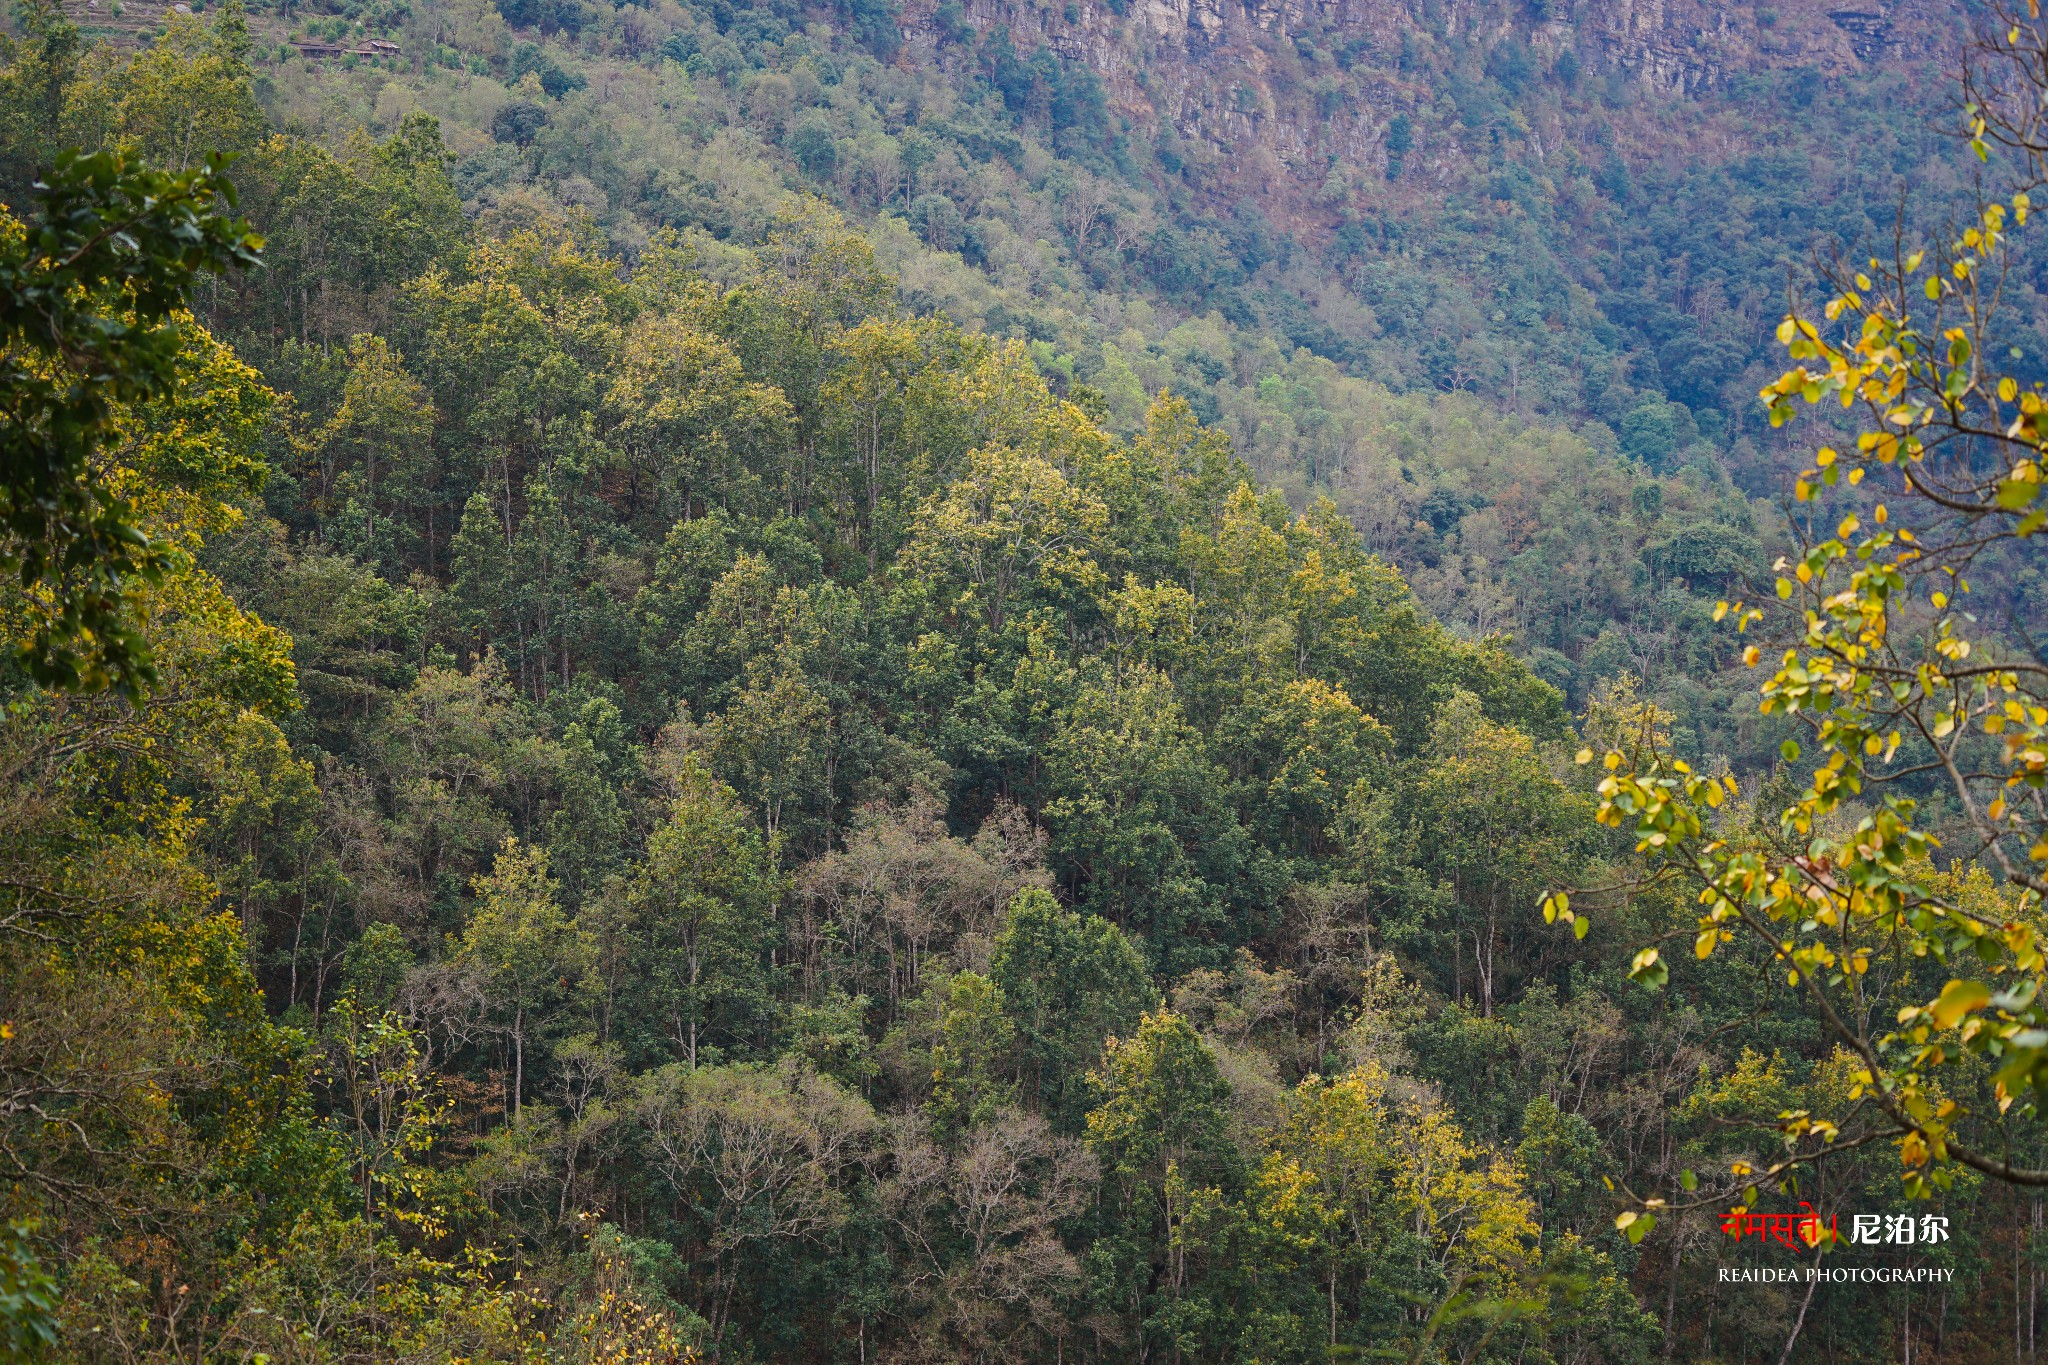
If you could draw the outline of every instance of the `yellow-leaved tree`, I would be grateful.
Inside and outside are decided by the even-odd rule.
[[[1778,330],[1793,366],[1760,393],[1776,426],[1815,406],[1836,424],[1793,485],[1797,553],[1782,557],[1760,599],[1723,601],[1716,613],[1748,636],[1743,662],[1766,671],[1757,693],[1761,712],[1790,720],[1800,737],[1782,743],[1789,797],[1756,811],[1731,777],[1700,774],[1673,754],[1651,718],[1605,752],[1598,819],[1633,835],[1648,878],[1697,899],[1697,919],[1681,933],[1698,959],[1747,950],[1770,963],[1854,1062],[1840,1103],[1782,1112],[1783,1154],[1759,1170],[1738,1162],[1729,1183],[1680,1178],[1690,1198],[1640,1198],[1619,1220],[1638,1239],[1666,1208],[1755,1203],[1759,1184],[1786,1182],[1800,1165],[1875,1143],[1896,1143],[1909,1196],[1948,1187],[1960,1166],[2021,1186],[2048,1187],[2048,1170],[2019,1156],[2016,1123],[2042,1117],[2048,1086],[2048,1010],[2041,902],[2048,880],[2048,668],[2023,586],[2038,569],[2038,534],[2047,523],[2048,403],[2035,360],[2019,349],[2009,288],[2048,162],[2048,26],[2031,0],[2024,12],[1996,4],[1963,75],[1969,147],[2005,188],[1982,192],[1971,220],[1930,246],[1899,236],[1883,254],[1822,266],[1830,296],[1817,313],[1796,306]],[[1653,943],[1635,954],[1633,976],[1658,987],[1677,969]],[[1544,898],[1546,918],[1576,923],[1582,914],[1561,891]]]

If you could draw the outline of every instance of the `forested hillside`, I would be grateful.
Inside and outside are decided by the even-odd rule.
[[[1947,95],[1963,31],[1954,15],[1745,9],[1716,36],[1587,4],[1226,8],[585,4],[579,1],[18,8],[0,74],[0,303],[6,654],[0,773],[0,1354],[63,1361],[1032,1362],[2033,1360],[2042,1305],[2039,1086],[2037,803],[2047,713],[2026,690],[2041,584],[2027,557],[2040,474],[2032,266],[2009,256],[2002,323],[1939,333],[1950,368],[1993,354],[2014,374],[1925,378],[1866,279],[1826,315],[1877,316],[1848,358],[1780,319],[1821,238],[1913,231],[1983,252],[2029,202],[1981,204]],[[1729,1284],[1725,1268],[1815,1261],[1722,1235],[1726,1210],[1803,1206],[1848,1228],[1856,1214],[1947,1218],[1940,1283]],[[1939,414],[2020,452],[1972,471],[1956,537],[1884,532],[1901,439]],[[1890,674],[1891,720],[1834,665],[1910,640],[1965,661],[1977,617],[1916,615],[1938,564],[1937,613],[1979,576],[1975,698],[1935,704],[1945,663]],[[1791,416],[1794,399],[1920,392],[1942,394],[1911,419]],[[1756,590],[1794,604],[1783,670],[1758,693]]]
[[[1665,701],[1693,752],[1762,761],[1729,726],[1727,686],[1703,610],[1772,539],[1777,518],[1734,492],[1774,503],[1804,447],[1773,432],[1752,396],[1778,362],[1772,328],[1825,242],[1883,239],[1903,206],[1922,230],[1966,206],[1971,180],[1948,95],[1963,19],[1939,8],[1860,13],[1803,4],[1706,10],[1562,4],[1441,7],[1371,0],[1330,8],[1118,5],[848,8],[433,4],[251,15],[254,87],[271,121],[336,147],[361,130],[389,138],[414,111],[440,120],[456,194],[470,218],[515,221],[541,203],[588,217],[590,238],[629,261],[664,227],[686,235],[715,279],[737,279],[723,248],[758,242],[783,195],[820,193],[862,223],[906,307],[1026,343],[1055,393],[1097,398],[1108,430],[1134,434],[1158,391],[1171,388],[1296,508],[1327,494],[1440,619],[1468,637],[1502,631],[1579,708],[1601,679],[1629,670]],[[333,344],[366,325],[391,267],[313,200],[271,224],[278,298],[268,333]],[[308,59],[290,41],[380,37],[397,55]],[[2012,343],[2040,354],[2030,306]],[[120,24],[158,22],[141,3]]]

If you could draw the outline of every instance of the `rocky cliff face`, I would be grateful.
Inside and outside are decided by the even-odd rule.
[[[1212,185],[1279,204],[1286,218],[1327,220],[1338,206],[1384,196],[1392,158],[1413,190],[1447,182],[1501,137],[1528,140],[1539,159],[1571,134],[1556,119],[1523,107],[1494,107],[1472,93],[1491,74],[1496,88],[1543,79],[1614,84],[1652,105],[1710,96],[1744,74],[1792,70],[1811,72],[1823,84],[1881,69],[1921,70],[1933,81],[1949,63],[1964,21],[1962,0],[1116,0],[961,0],[962,16],[978,31],[1007,27],[1019,52],[1043,46],[1098,73],[1132,136],[1177,143],[1188,158],[1206,164]],[[938,0],[911,0],[902,18],[913,49],[938,49]]]
[[[1775,68],[1799,68],[1830,76],[1851,75],[1874,64],[1941,57],[1960,31],[1962,6],[1939,0],[1771,0],[1767,3],[1730,3],[1726,0],[1578,0],[1564,17],[1533,25],[1533,41],[1554,52],[1572,48],[1605,70],[1617,70],[1646,85],[1666,90],[1695,91],[1720,85],[1731,75]]]

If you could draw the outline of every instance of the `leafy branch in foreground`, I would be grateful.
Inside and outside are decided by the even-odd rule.
[[[0,567],[18,574],[27,606],[14,643],[36,683],[64,690],[116,689],[133,696],[154,677],[142,636],[123,615],[126,582],[160,576],[164,551],[141,530],[130,499],[108,479],[100,457],[119,408],[159,397],[173,381],[180,348],[179,316],[200,273],[255,266],[263,240],[232,214],[236,197],[220,157],[175,175],[141,165],[123,151],[62,155],[40,186],[41,218],[26,226],[0,213]]]
[[[1833,399],[1861,430],[1850,447],[1822,446],[1794,484],[1799,554],[1778,560],[1774,602],[1723,602],[1715,613],[1742,631],[1777,622],[1786,646],[1759,690],[1760,710],[1802,726],[1813,753],[1806,786],[1779,814],[1776,840],[1737,830],[1726,816],[1736,783],[1699,774],[1658,743],[1606,753],[1598,819],[1633,833],[1650,880],[1683,883],[1702,907],[1692,948],[1702,961],[1741,937],[1756,943],[1860,1064],[1848,1098],[1875,1106],[1900,1149],[1909,1195],[1948,1184],[1954,1162],[2015,1185],[2048,1186],[2048,1170],[2017,1162],[2000,1145],[2000,1119],[2039,1114],[2048,1091],[2048,1010],[2040,903],[2048,878],[2048,663],[2034,646],[2019,589],[2047,517],[2048,393],[2004,366],[2024,355],[2001,345],[2001,308],[2017,235],[2027,225],[2048,152],[2037,115],[2048,80],[2048,30],[2032,10],[1975,47],[1967,86],[1973,151],[1987,161],[1994,146],[2020,152],[2026,165],[2014,193],[1981,201],[1973,220],[1943,247],[1927,251],[1896,242],[1890,258],[1824,272],[1833,294],[1818,319],[1794,310],[1778,331],[1795,366],[1761,391],[1774,425]],[[1823,1155],[1846,1144],[1839,1119],[1793,1110],[1779,1116],[1786,1143]],[[1654,988],[1669,978],[1661,949],[1637,952],[1632,977]],[[1935,867],[1936,854],[1999,874],[2003,887]],[[1552,894],[1545,915],[1577,918],[1563,893]],[[1801,759],[1801,744],[1788,738],[1780,750],[1788,765]],[[1743,662],[1758,667],[1764,648],[1748,646]],[[1979,1078],[1989,1083],[1985,1102],[1970,1099]]]

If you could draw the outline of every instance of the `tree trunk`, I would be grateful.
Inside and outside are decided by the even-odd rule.
[[[513,1096],[514,1120],[516,1124],[523,1113],[523,1008],[515,1010],[513,1037],[515,1057]]]
[[[1779,1365],[1789,1365],[1796,1342],[1800,1334],[1806,1316],[1819,1281],[1817,1277],[1808,1281],[1808,1287],[1797,1316],[1779,1359]]]
[[[879,503],[879,419],[878,409],[871,415],[868,460],[868,494],[867,529],[869,570],[871,574],[876,570],[878,554],[876,520]]]
[[[1671,1229],[1672,1253],[1667,1282],[1667,1301],[1664,1328],[1664,1341],[1663,1358],[1667,1365],[1673,1360],[1675,1345],[1675,1312],[1679,1274],[1681,1266],[1683,1245],[1678,1222],[1674,1219]]]

